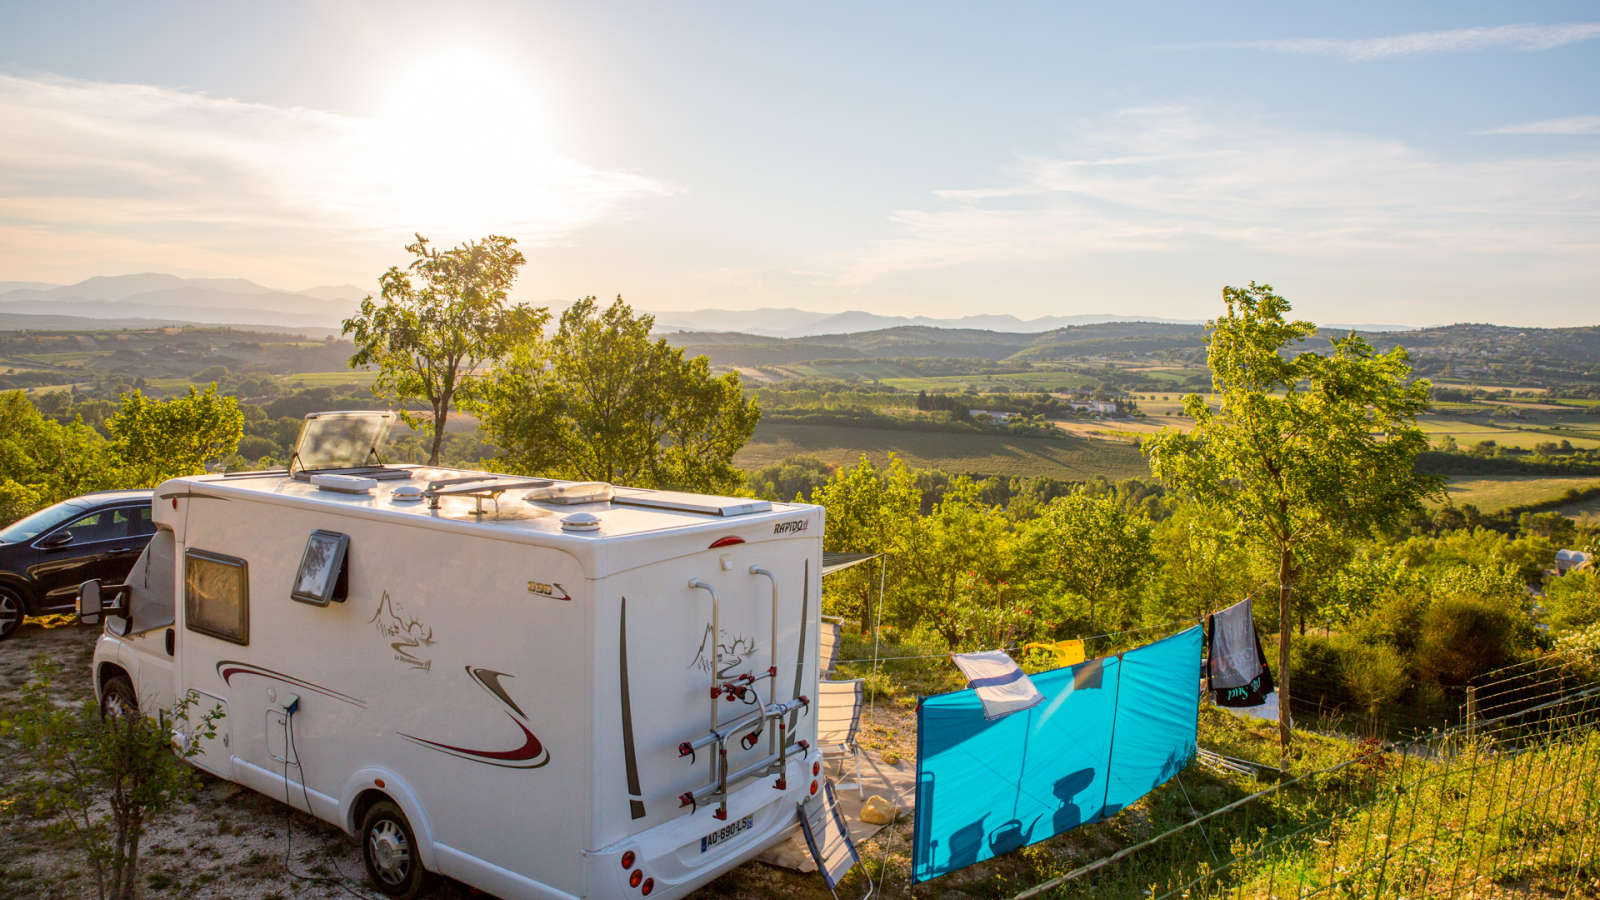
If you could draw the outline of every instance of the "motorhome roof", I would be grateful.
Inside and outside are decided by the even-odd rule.
[[[524,500],[530,489],[525,486],[502,492],[497,502],[463,493],[439,496],[437,510],[428,501],[395,499],[396,488],[423,488],[434,482],[480,476],[487,479],[507,477],[485,472],[417,466],[393,466],[388,469],[408,471],[410,478],[379,481],[374,490],[353,493],[326,489],[279,471],[189,477],[166,483],[157,491],[162,500],[179,494],[173,488],[184,483],[193,493],[254,495],[263,501],[318,506],[402,521],[441,520],[516,532],[552,539],[584,543],[672,530],[701,529],[725,531],[729,527],[814,509],[810,506],[618,487],[616,501],[564,505]],[[562,520],[583,512],[599,518],[599,529],[585,531],[563,529]]]

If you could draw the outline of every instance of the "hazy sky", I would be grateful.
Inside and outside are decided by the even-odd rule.
[[[1392,323],[1600,324],[1600,5],[1573,3],[883,3],[40,3],[0,1],[0,280],[74,281],[93,275],[160,270],[186,276],[243,277],[286,289],[347,282],[371,287],[414,230],[444,244],[496,232],[518,237],[529,259],[518,295],[533,302],[621,294],[646,309],[784,306],[911,315],[1114,313],[1189,318],[1215,316],[1222,284],[1269,281],[1314,320]]]

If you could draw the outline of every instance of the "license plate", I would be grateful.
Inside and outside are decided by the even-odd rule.
[[[753,826],[753,814],[727,825],[716,831],[702,837],[701,842],[701,852],[703,853],[731,839],[737,835]]]

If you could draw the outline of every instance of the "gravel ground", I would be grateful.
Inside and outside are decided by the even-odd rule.
[[[202,787],[194,799],[157,818],[148,829],[140,850],[140,897],[204,900],[289,900],[293,898],[382,897],[367,886],[358,841],[335,827],[245,788],[200,772]],[[46,832],[43,822],[12,822],[0,831],[0,900],[72,900],[97,896],[93,878],[78,848]],[[60,665],[62,702],[72,702],[91,689],[88,671],[98,630],[77,625],[65,617],[27,621],[16,635],[0,644],[0,710],[19,695],[35,657],[47,653]],[[693,896],[706,898],[829,898],[821,878],[752,863],[731,871]],[[862,744],[890,757],[914,757],[914,720],[908,708],[881,701],[864,715]],[[910,820],[904,819],[860,847],[864,858],[875,862],[886,857],[902,885],[909,870]],[[433,897],[442,900],[490,896],[449,880]],[[841,896],[859,896],[867,886],[858,871],[841,888]],[[7,750],[0,745],[0,782],[8,777]]]

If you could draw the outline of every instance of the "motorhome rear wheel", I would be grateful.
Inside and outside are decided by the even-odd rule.
[[[422,866],[416,852],[416,841],[410,823],[397,805],[387,799],[375,803],[367,812],[362,828],[364,860],[369,878],[376,887],[387,896],[404,900],[425,896],[437,886],[437,879]]]

